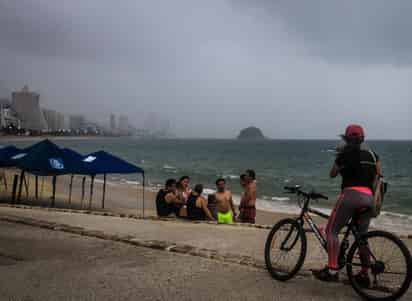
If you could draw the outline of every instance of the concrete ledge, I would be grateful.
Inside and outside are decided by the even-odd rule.
[[[141,215],[133,214],[122,214],[106,211],[70,209],[64,208],[52,208],[48,207],[32,206],[16,204],[12,204],[2,203],[0,207],[12,208],[25,209],[30,209],[47,211],[54,212],[60,212],[80,214],[86,214],[100,216],[114,217],[131,219],[148,220],[168,222],[188,223],[197,224],[208,224],[217,226],[232,227],[246,227],[258,229],[263,229],[268,230],[272,229],[273,225],[252,224],[248,223],[242,223],[222,224],[212,221],[194,221],[179,219],[171,217],[162,217],[152,216],[142,217]],[[412,233],[407,235],[397,235],[402,239],[412,239]],[[312,233],[314,232],[310,229],[305,228],[304,231],[308,233]]]
[[[179,219],[172,217],[164,217],[150,216],[142,217],[141,215],[133,214],[116,213],[112,212],[105,211],[91,210],[71,209],[63,208],[56,208],[36,206],[32,206],[16,204],[12,204],[2,203],[0,207],[16,208],[21,209],[30,209],[47,211],[56,212],[60,212],[82,214],[87,214],[92,215],[114,217],[134,219],[148,220],[161,221],[169,221],[185,223],[202,224],[207,224],[223,226],[232,226],[249,227],[263,229],[271,229],[272,225],[251,224],[247,223],[220,224],[216,222],[212,221],[194,221]]]
[[[88,230],[83,228],[37,220],[29,218],[23,218],[11,216],[0,215],[0,221],[22,224],[30,226],[42,228],[54,231],[59,231],[107,240],[121,242],[136,246],[159,250],[176,253],[201,257],[222,262],[231,263],[262,269],[265,269],[264,261],[258,261],[251,257],[234,254],[220,253],[215,250],[194,247],[189,245],[179,244],[166,241],[152,240],[143,240],[130,236],[120,236],[108,234],[101,231]]]

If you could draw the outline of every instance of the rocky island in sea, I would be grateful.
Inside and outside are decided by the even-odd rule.
[[[255,127],[252,126],[241,130],[237,138],[239,140],[262,140],[266,139],[262,132],[259,128]]]

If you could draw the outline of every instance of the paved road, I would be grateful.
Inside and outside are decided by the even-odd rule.
[[[16,224],[0,222],[0,300],[46,301],[51,300],[184,300],[347,300],[358,299],[350,287],[339,284],[324,284],[308,278],[299,278],[287,283],[280,283],[272,280],[265,271],[232,264],[223,264],[215,261],[192,256],[176,254],[128,245],[123,243],[108,241]]]
[[[228,253],[249,256],[259,261],[263,261],[264,255],[264,246],[268,232],[268,230],[244,227],[240,227],[223,225],[195,224],[186,222],[180,222],[145,220],[140,220],[115,217],[110,217],[73,213],[61,212],[33,209],[22,209],[16,208],[0,207],[0,215],[14,216],[27,218],[85,228],[85,229],[90,230],[102,231],[109,234],[124,235],[130,235],[139,239],[146,240],[158,240],[193,246],[196,247],[216,250],[221,253]],[[308,253],[305,262],[304,269],[317,268],[326,261],[326,254],[316,241],[309,239]]]

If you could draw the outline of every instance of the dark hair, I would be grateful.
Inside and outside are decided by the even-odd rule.
[[[189,176],[182,176],[179,180],[179,182],[181,182],[187,179],[188,180],[190,180]]]
[[[352,146],[357,146],[361,145],[364,141],[364,137],[356,135],[349,136],[345,136],[343,135],[342,137],[344,141],[345,141],[347,145]]]
[[[201,195],[203,191],[203,185],[201,184],[196,184],[193,190],[198,194]]]
[[[217,183],[224,181],[222,182],[226,183],[226,180],[223,178],[218,178],[215,183],[217,185],[219,184]]]
[[[256,174],[254,170],[250,169],[249,169],[247,170],[246,171],[246,175],[250,177],[254,180],[256,179]]]
[[[168,179],[165,184],[166,188],[168,188],[174,185],[176,185],[176,183],[177,183],[175,179]]]
[[[176,183],[176,187],[178,190],[183,188],[182,184],[180,181]]]
[[[246,174],[241,174],[240,176],[240,180],[241,180],[245,181],[247,176]]]

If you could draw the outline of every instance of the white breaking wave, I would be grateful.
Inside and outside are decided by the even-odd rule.
[[[204,188],[203,190],[203,194],[207,196],[207,195],[212,194],[213,194],[217,191],[216,190],[208,188]]]
[[[274,201],[290,201],[290,198],[286,197],[272,197],[271,200]]]
[[[166,164],[161,168],[168,170],[173,170],[178,169],[176,167]]]
[[[227,179],[239,179],[239,175],[234,175],[230,174],[228,175],[223,175],[222,178]]]
[[[119,184],[117,183],[109,181],[106,181],[106,185],[109,186],[115,186]],[[93,180],[96,182],[94,183],[103,184],[104,182],[104,180],[98,179]]]
[[[126,184],[131,185],[139,185],[142,184],[138,181],[126,181]]]

